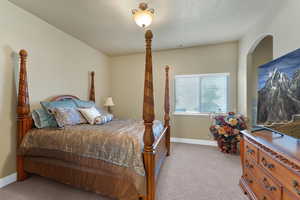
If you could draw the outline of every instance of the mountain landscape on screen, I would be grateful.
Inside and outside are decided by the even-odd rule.
[[[289,124],[298,123],[298,118],[300,118],[300,49],[297,50],[271,62],[259,67],[258,71],[259,75],[258,82],[257,123],[263,125]]]
[[[264,87],[258,91],[258,123],[286,123],[289,121],[293,120],[293,116],[300,113],[300,97],[299,93],[300,85],[300,69],[295,72],[295,73],[291,80],[285,73],[281,72],[276,68],[274,69],[270,77],[267,81]]]

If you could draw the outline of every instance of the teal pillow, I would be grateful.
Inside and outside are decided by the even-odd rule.
[[[161,135],[160,134],[164,128],[164,126],[162,122],[158,120],[154,120],[153,122],[153,126],[152,127],[153,133],[156,139],[157,138]]]
[[[37,109],[32,112],[32,117],[34,121],[35,126],[38,128],[50,128],[48,127],[54,128],[58,127],[57,123],[54,117],[47,112],[46,110],[42,109]]]
[[[91,101],[82,101],[84,100],[73,99],[73,101],[77,107],[81,108],[85,108],[96,107],[95,102]]]
[[[40,102],[41,105],[45,110],[46,111],[50,114],[52,114],[53,109],[56,108],[76,108],[76,104],[70,99],[66,100],[57,101],[49,102]]]

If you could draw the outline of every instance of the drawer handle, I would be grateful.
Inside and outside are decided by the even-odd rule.
[[[264,188],[267,190],[273,192],[271,191],[276,191],[276,187],[274,186],[270,186],[272,185],[268,182],[267,178],[264,178],[263,180]]]
[[[267,197],[265,196],[263,196],[262,200],[267,200]]]
[[[299,183],[295,180],[294,179],[292,183],[294,188],[294,189],[297,194],[300,195],[300,187]]]
[[[275,167],[275,165],[273,164],[268,163],[266,159],[265,159],[263,156],[262,161],[263,166],[269,169],[274,169]]]
[[[254,182],[248,178],[247,179],[247,175],[245,175],[245,179],[248,184],[252,184]]]
[[[254,183],[253,182],[252,180],[248,179],[245,180],[250,184]]]
[[[245,164],[246,168],[247,168],[251,169],[255,167],[251,164],[250,164],[248,160],[246,160],[246,166]]]

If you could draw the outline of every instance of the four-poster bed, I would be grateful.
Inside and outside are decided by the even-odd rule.
[[[145,71],[144,94],[143,112],[144,128],[143,140],[144,144],[142,153],[145,176],[146,190],[144,194],[139,194],[139,198],[145,200],[155,200],[156,181],[162,164],[166,157],[170,155],[170,126],[169,122],[170,118],[169,114],[170,110],[169,95],[169,67],[167,66],[165,70],[166,76],[165,84],[164,117],[164,127],[158,137],[156,138],[153,132],[153,122],[155,118],[154,109],[153,84],[152,57],[151,43],[153,36],[150,30],[145,33],[146,43],[146,58]],[[113,184],[119,181],[118,176],[114,177],[107,172],[102,174],[98,171],[88,167],[83,163],[76,165],[59,160],[59,161],[47,158],[38,158],[17,154],[17,167],[18,181],[22,181],[26,179],[29,173],[37,174],[43,176],[77,187],[107,195],[111,195],[104,192],[109,183]],[[17,112],[17,124],[18,128],[17,135],[17,143],[19,148],[27,133],[33,129],[33,121],[30,112],[26,67],[27,52],[24,50],[20,50],[20,65],[19,86]],[[95,102],[94,72],[91,72],[91,79],[90,92],[89,99]],[[79,99],[75,96],[69,95],[61,95],[51,99],[51,101],[59,101],[67,99]],[[84,160],[91,163],[91,158]],[[91,181],[83,181],[84,177]]]

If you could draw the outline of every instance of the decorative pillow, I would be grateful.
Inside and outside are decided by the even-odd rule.
[[[32,112],[32,117],[34,121],[35,126],[38,128],[46,128],[50,127],[55,128],[58,126],[56,121],[54,117],[48,113],[45,109],[37,109]]]
[[[56,120],[59,127],[63,127],[69,125],[75,125],[80,124],[87,123],[87,122],[80,112],[78,112],[75,108],[61,107],[62,108],[59,107],[55,108],[52,111],[54,115]]]
[[[164,128],[164,127],[163,123],[159,120],[154,120],[153,122],[153,126],[152,128],[153,132],[156,137],[159,137],[159,135],[162,131]]]
[[[89,108],[97,106],[95,104],[95,102],[91,101],[86,101],[75,99],[73,99],[73,101],[77,107],[82,108]]]
[[[95,124],[99,124],[98,125],[107,123],[111,121],[112,121],[112,120],[114,116],[112,114],[108,113],[103,113],[103,114],[95,119]]]
[[[53,109],[56,108],[76,108],[76,104],[70,99],[66,100],[65,100],[50,102],[40,102],[41,106],[50,114],[52,114]]]
[[[91,107],[89,108],[78,108],[78,109],[80,112],[85,118],[89,123],[90,124],[95,124],[95,120],[102,115],[101,114],[95,107]]]
[[[78,108],[89,108],[94,107],[101,113],[103,112],[102,109],[98,108],[95,103],[96,102],[91,101],[87,101],[75,99],[73,99],[73,100],[75,104]]]

